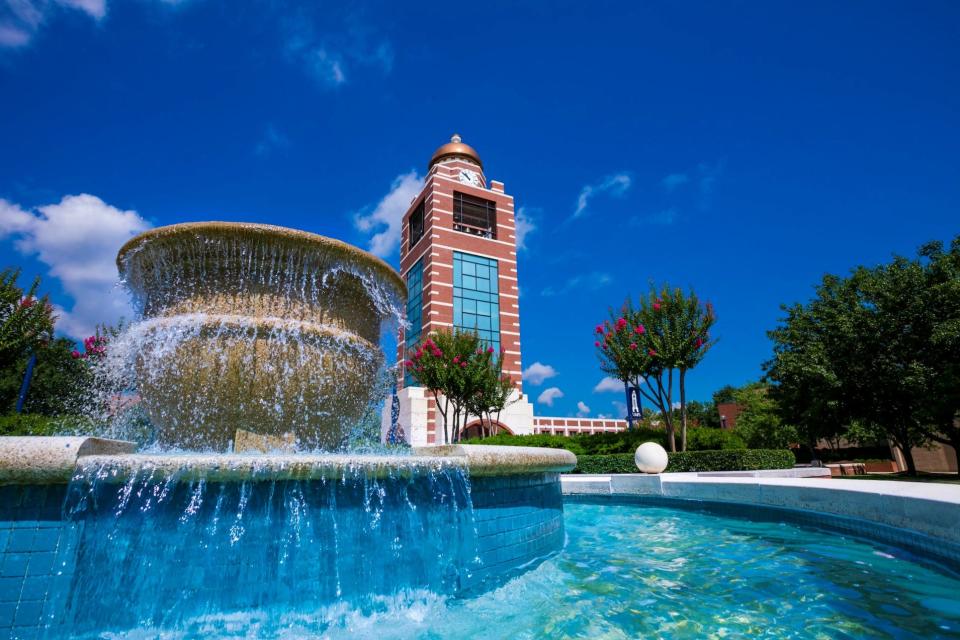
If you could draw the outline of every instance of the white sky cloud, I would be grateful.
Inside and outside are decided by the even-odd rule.
[[[82,11],[97,21],[105,17],[107,10],[107,0],[8,0],[4,3],[6,11],[0,11],[0,47],[15,48],[26,46],[54,12],[62,8]]]
[[[608,284],[612,281],[612,277],[608,274],[603,272],[592,272],[588,273],[580,274],[569,279],[559,287],[550,286],[546,287],[541,291],[541,295],[548,296],[562,295],[571,291],[578,290],[596,290]]]
[[[577,206],[572,216],[572,219],[580,218],[586,212],[589,202],[594,196],[605,193],[617,197],[622,195],[630,188],[632,181],[630,176],[625,173],[611,175],[606,177],[598,183],[591,185],[587,185],[582,188],[578,197]]]
[[[671,192],[686,183],[690,180],[689,176],[685,173],[671,173],[663,178],[661,182],[667,192]]]
[[[415,170],[398,176],[394,180],[389,191],[369,213],[361,212],[354,216],[355,227],[362,232],[375,232],[369,242],[369,250],[374,254],[381,257],[389,257],[397,250],[400,241],[403,216],[413,200],[423,188],[423,178],[419,177]]]
[[[537,399],[537,402],[552,407],[555,400],[564,397],[563,392],[557,387],[551,387],[544,390]]]
[[[515,216],[516,229],[515,233],[516,237],[516,243],[518,251],[522,251],[527,249],[525,242],[528,235],[537,229],[537,227],[532,218],[527,212],[525,207],[520,207]]]
[[[613,392],[624,392],[624,385],[622,381],[610,376],[606,376],[601,381],[596,384],[593,390],[594,393]]]
[[[48,267],[48,274],[59,281],[65,293],[73,299],[73,307],[58,311],[57,329],[77,339],[92,334],[98,323],[114,323],[121,317],[131,318],[132,312],[126,294],[117,287],[118,275],[115,262],[117,251],[131,237],[150,228],[150,224],[134,211],[124,211],[107,204],[95,195],[82,194],[64,197],[60,203],[38,207],[34,212],[0,198],[0,238],[13,238],[17,250],[24,255],[34,257]]]
[[[590,411],[590,407],[586,405],[583,401],[578,401],[577,406],[578,411],[577,413],[577,417],[585,417],[589,415]]]
[[[525,368],[522,373],[522,378],[524,382],[537,386],[541,385],[544,381],[557,375],[556,370],[552,366],[543,364],[538,361]]]

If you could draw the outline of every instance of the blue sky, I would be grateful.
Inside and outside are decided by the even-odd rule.
[[[960,6],[956,3],[712,3],[347,3],[314,8],[284,2],[48,0],[6,0],[0,8],[0,263],[23,264],[27,275],[41,274],[63,311],[62,330],[76,334],[123,311],[112,286],[112,258],[123,239],[149,226],[208,219],[266,222],[297,227],[375,248],[394,264],[398,203],[409,202],[432,152],[456,130],[481,153],[489,178],[503,180],[527,223],[520,265],[523,363],[550,366],[556,375],[525,387],[533,399],[554,386],[553,407],[538,406],[538,412],[572,416],[582,401],[592,415],[613,413],[621,394],[593,391],[601,376],[594,358],[591,331],[609,307],[656,281],[693,288],[717,307],[719,343],[688,381],[692,398],[706,399],[717,387],[756,379],[771,349],[764,333],[776,324],[781,303],[806,299],[822,274],[879,262],[934,238],[947,241],[960,231]]]

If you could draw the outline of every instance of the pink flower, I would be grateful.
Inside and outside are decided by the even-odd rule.
[[[77,350],[72,350],[71,355],[73,359],[77,359],[81,357],[81,353]]]
[[[488,354],[492,354],[494,353],[494,349],[491,345],[490,347],[488,347],[487,352]]]
[[[460,363],[461,368],[465,368],[467,367],[467,363],[465,362],[461,362],[463,363]]]
[[[476,354],[478,355],[482,355],[483,352],[481,348],[479,348],[476,350]]]
[[[626,319],[624,318],[619,318],[616,324],[617,330],[621,330],[626,327],[627,323]]]
[[[645,329],[643,325],[642,324],[635,327],[634,332],[639,335],[641,335],[645,333]]]
[[[655,350],[651,349],[648,351],[648,355],[651,357],[655,357],[657,356],[657,352]]]
[[[26,309],[32,307],[36,301],[34,299],[25,297],[20,302],[20,307]]]
[[[631,343],[628,347],[632,350],[636,350],[637,348],[637,344],[635,343]]]
[[[453,363],[456,364],[457,364],[461,361],[460,360],[459,356],[455,356],[453,359]]]
[[[701,348],[702,347],[704,343],[703,339],[699,338],[696,341],[696,346],[697,348]]]
[[[598,324],[595,329],[595,331],[596,333],[601,334],[604,332],[603,325]]]
[[[607,345],[605,344],[603,344],[602,347],[603,350],[607,350]]]
[[[415,359],[420,359],[423,355],[423,351],[420,349],[418,349],[415,354]]]
[[[600,347],[601,345],[602,344],[598,341],[595,341],[595,347]]]
[[[404,362],[404,366],[408,367],[412,367],[414,363],[413,362],[412,360],[405,360]]]
[[[661,304],[658,302],[657,302],[653,304],[653,308],[655,311],[659,311],[661,308]]]

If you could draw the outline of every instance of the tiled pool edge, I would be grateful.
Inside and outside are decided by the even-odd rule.
[[[560,479],[565,498],[574,500],[609,499],[649,504],[668,504],[675,506],[733,511],[748,517],[782,517],[786,520],[864,537],[947,563],[953,571],[960,572],[960,485],[860,480],[850,481],[813,478],[735,477],[705,477],[692,472],[679,474],[565,475]]]

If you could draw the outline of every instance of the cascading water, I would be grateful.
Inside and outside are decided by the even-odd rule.
[[[277,466],[253,464],[246,480],[209,481],[189,462],[173,468],[147,464],[119,472],[110,461],[91,461],[79,470],[69,487],[64,509],[76,526],[70,543],[77,548],[72,581],[65,584],[64,607],[50,620],[50,633],[84,636],[142,628],[192,635],[242,613],[247,626],[257,617],[276,621],[293,617],[307,618],[339,601],[359,610],[376,607],[383,598],[424,590],[441,595],[454,594],[471,585],[478,560],[469,480],[462,468],[411,463],[387,469],[359,460],[350,466],[313,467],[314,479],[277,478]],[[317,618],[315,630],[319,632],[330,622]]]

